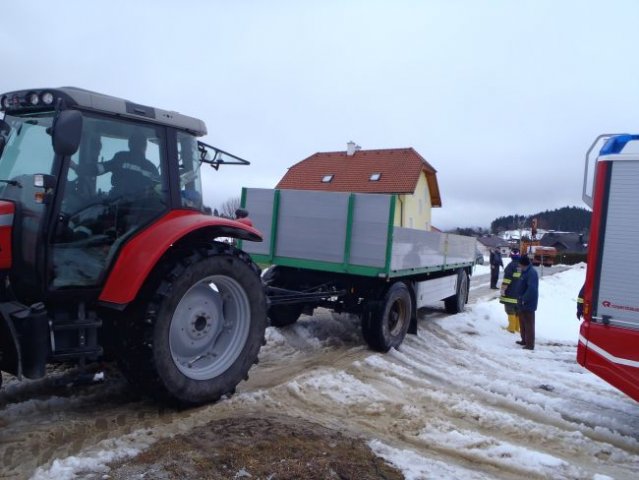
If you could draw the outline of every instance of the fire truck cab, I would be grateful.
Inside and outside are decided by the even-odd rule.
[[[584,293],[584,317],[580,330],[577,359],[580,364],[639,402],[639,256],[635,253],[639,227],[639,135],[619,134],[611,135],[599,135],[587,153],[584,180],[583,200],[593,209],[588,256],[588,263]]]

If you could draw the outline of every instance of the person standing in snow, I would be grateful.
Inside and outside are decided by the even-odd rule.
[[[504,304],[506,313],[508,317],[508,325],[505,329],[511,333],[520,332],[520,325],[518,316],[517,305],[518,300],[517,298],[518,284],[521,274],[518,269],[519,261],[519,249],[513,248],[510,255],[511,261],[504,269],[504,277],[502,281],[500,303]]]
[[[538,275],[535,269],[531,266],[529,257],[526,255],[522,255],[519,260],[519,266],[521,274],[518,285],[518,307],[523,349],[534,350],[535,342],[535,314],[538,304]]]
[[[499,274],[499,270],[503,265],[501,254],[497,247],[491,251],[490,256],[491,279],[490,282],[491,283],[490,288],[493,289],[498,289],[497,284]]]
[[[577,300],[577,312],[576,316],[579,321],[583,317],[584,297],[583,299],[584,295],[585,284],[581,287]]]

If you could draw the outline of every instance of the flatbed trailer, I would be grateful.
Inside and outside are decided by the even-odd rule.
[[[322,307],[360,315],[364,337],[371,348],[382,352],[399,346],[407,333],[417,333],[417,309],[443,300],[447,311],[453,313],[462,312],[468,300],[469,279],[475,262],[476,240],[470,237],[394,226],[396,197],[392,195],[244,188],[242,195],[242,207],[249,211],[253,224],[265,235],[262,243],[245,243],[242,247],[257,263],[270,266],[263,274],[263,281],[270,304],[269,315],[272,326],[284,326],[294,323],[302,313],[311,314],[314,308]]]

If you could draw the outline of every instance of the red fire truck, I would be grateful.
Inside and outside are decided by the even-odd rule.
[[[584,201],[593,209],[588,255],[588,263],[584,293],[584,319],[580,329],[577,358],[580,364],[639,402],[639,256],[635,253],[639,227],[639,135],[600,135],[587,152],[583,195]]]

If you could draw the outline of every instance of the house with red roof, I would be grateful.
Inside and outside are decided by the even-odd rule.
[[[435,169],[413,148],[406,148],[363,150],[354,143],[349,141],[346,151],[326,152],[318,152],[290,167],[275,188],[282,189],[310,190],[342,192],[392,194],[396,196],[395,226],[431,230],[431,209],[442,205]]]

